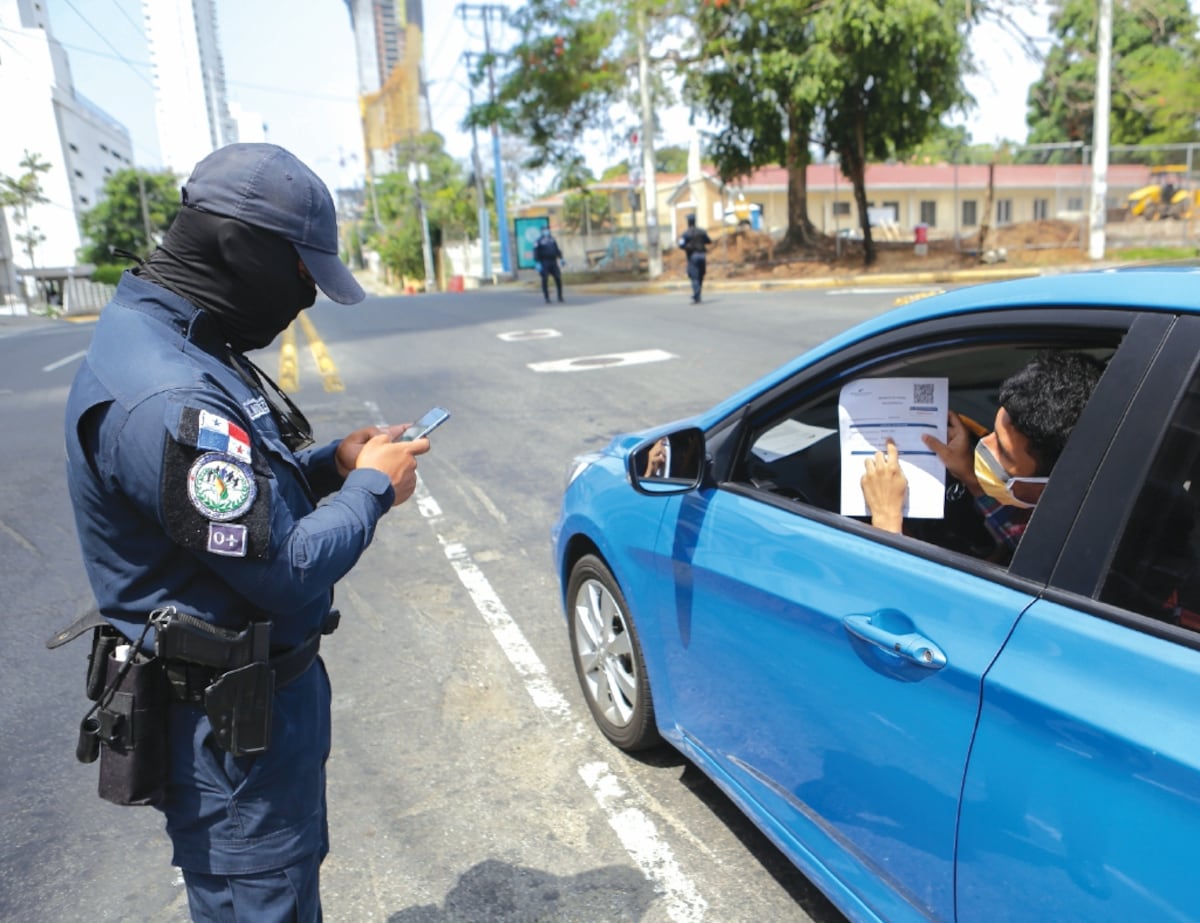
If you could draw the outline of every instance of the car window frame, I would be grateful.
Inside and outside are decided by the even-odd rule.
[[[1100,598],[1117,550],[1125,534],[1133,508],[1158,457],[1166,427],[1174,417],[1194,376],[1200,373],[1200,316],[1177,316],[1148,373],[1137,390],[1089,486],[1048,581],[1047,598],[1099,618],[1200,650],[1200,632],[1135,612]]]
[[[1120,378],[1148,366],[1173,320],[1172,313],[1141,312],[1124,307],[1114,308],[1027,307],[975,312],[933,319],[883,332],[826,357],[754,398],[736,413],[715,425],[709,432],[715,487],[784,509],[792,513],[997,582],[1036,592],[1045,587],[1053,564],[1019,552],[1006,567],[912,537],[890,533],[863,522],[820,507],[798,503],[729,478],[738,458],[747,450],[748,422],[765,408],[787,398],[796,403],[857,377],[862,371],[915,352],[996,340],[1016,342],[1027,335],[1031,339],[1068,339],[1081,333],[1111,332],[1121,340],[1109,363],[1129,368]],[[1118,423],[1104,414],[1087,412],[1088,427],[1073,434],[1069,444],[1107,445]],[[1095,450],[1076,463],[1094,469],[1100,462]],[[1031,526],[1022,542],[1038,533]],[[1094,470],[1087,470],[1085,480],[1090,482]],[[1074,494],[1057,488],[1052,493]]]

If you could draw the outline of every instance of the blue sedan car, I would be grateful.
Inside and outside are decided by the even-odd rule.
[[[604,451],[575,460],[553,537],[570,642],[582,689],[600,731],[625,751],[668,742],[704,771],[850,919],[875,921],[1156,921],[1200,919],[1200,879],[1190,861],[1200,826],[1200,375],[1200,270],[1166,268],[1076,274],[972,287],[912,303],[845,332],[694,418],[615,439]],[[1048,476],[1007,478],[1035,484],[1041,496],[1019,505],[1021,527],[1008,548],[986,524],[971,476],[959,481],[930,457],[902,450],[909,502],[937,508],[904,518],[901,532],[875,527],[860,508],[866,456],[854,452],[854,420],[847,420],[847,388],[915,382],[910,410],[928,405],[983,424],[964,438],[995,443],[1005,424],[1002,388],[1035,357],[1068,352],[1090,356],[1100,371]]]

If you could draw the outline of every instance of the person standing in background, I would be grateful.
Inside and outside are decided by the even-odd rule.
[[[706,271],[706,250],[713,242],[704,229],[696,227],[696,219],[694,214],[688,214],[687,219],[687,228],[679,240],[679,245],[687,256],[687,273],[691,282],[693,303],[700,303],[702,286]]]
[[[550,299],[548,283],[549,277],[553,277],[555,282],[558,302],[564,302],[560,263],[563,259],[563,255],[548,226],[543,231],[534,248],[533,255],[538,264],[544,298],[546,303],[550,303]]]

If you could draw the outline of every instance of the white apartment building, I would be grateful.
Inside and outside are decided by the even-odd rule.
[[[227,101],[224,67],[218,40],[215,0],[143,0],[143,11],[156,92],[156,118],[163,166],[183,176],[188,176],[197,162],[217,148],[239,140],[237,125]]]
[[[39,177],[46,203],[31,208],[27,225],[16,222],[13,209],[0,209],[0,304],[18,292],[16,269],[74,267],[81,240],[78,215],[94,206],[101,196],[105,179],[115,171],[133,165],[132,144],[127,129],[75,92],[66,51],[54,40],[44,4],[35,0],[0,0],[0,98],[3,102],[5,127],[0,133],[0,174],[15,178],[26,172],[19,165],[28,150],[51,168]],[[31,267],[27,249],[15,239],[30,226],[36,227],[45,240],[35,245],[33,256],[35,267]]]

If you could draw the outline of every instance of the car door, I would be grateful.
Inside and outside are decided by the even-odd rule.
[[[1188,316],[1177,323],[1124,421],[1050,572],[1050,590],[1023,614],[984,682],[982,707],[964,788],[958,852],[958,919],[962,921],[1195,920],[1200,908],[1200,880],[1189,867],[1196,832],[1200,827],[1200,735],[1196,731],[1200,683],[1200,507],[1200,319]]]
[[[954,918],[954,856],[959,800],[979,707],[981,681],[1020,617],[1039,595],[1043,585],[991,563],[882,531],[804,502],[817,489],[806,482],[798,502],[773,492],[780,486],[769,478],[770,488],[736,479],[684,499],[661,552],[674,560],[673,599],[663,603],[675,624],[664,626],[667,710],[673,717],[672,739],[713,773],[802,867],[830,875],[876,915],[894,921]],[[981,318],[868,344],[835,367],[819,369],[749,406],[742,429],[750,431],[774,407],[882,368],[894,375],[897,361],[920,362],[925,354],[1014,336],[1021,317],[1008,320]],[[1139,350],[1117,351],[1108,368],[1148,359],[1146,343]],[[1070,482],[1052,478],[1045,497],[1071,494]],[[1111,433],[1113,420],[1094,413],[1091,428]],[[1104,396],[1111,406],[1123,406],[1119,388]],[[1068,341],[1072,331],[1060,326],[1054,335]],[[1027,537],[1039,526],[1036,514]]]

